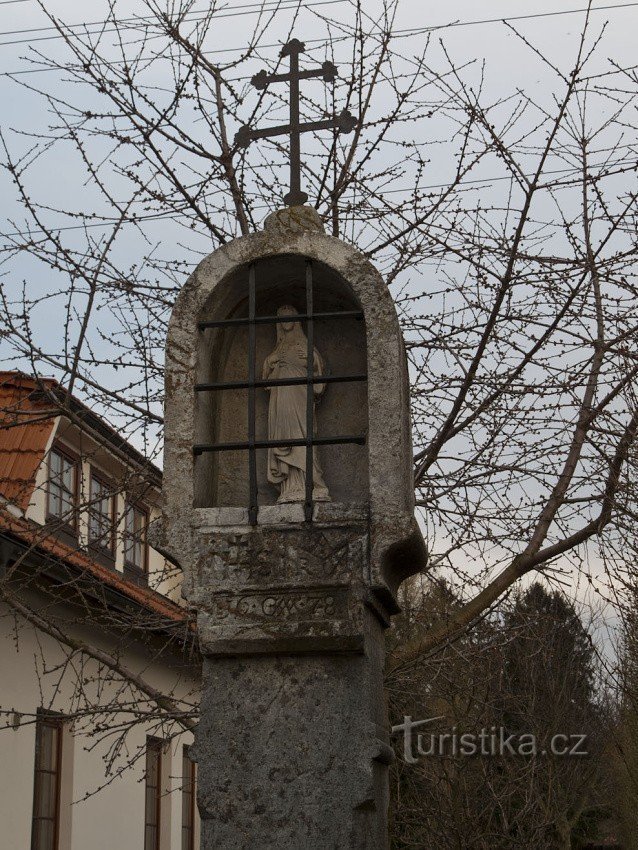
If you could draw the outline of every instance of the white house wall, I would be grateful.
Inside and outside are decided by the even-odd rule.
[[[16,727],[0,730],[0,800],[1,816],[0,847],[7,850],[25,850],[30,846],[34,772],[35,728],[31,718],[39,706],[69,714],[73,694],[72,676],[52,669],[64,659],[59,645],[51,638],[22,623],[15,632],[13,615],[2,607],[0,611],[1,702],[3,711],[14,711],[24,716]],[[76,721],[66,732],[64,739],[62,801],[74,801],[63,813],[59,850],[143,850],[145,791],[143,779],[145,738],[148,733],[161,737],[156,728],[139,722],[128,735],[126,749],[116,762],[122,767],[139,749],[141,757],[103,789],[83,800],[105,782],[104,760],[110,742],[89,733],[87,721]],[[163,822],[161,850],[181,850],[181,799],[182,745],[191,743],[192,735],[183,733],[173,741],[163,760],[163,782],[166,793],[163,799]],[[174,670],[165,662],[151,662],[142,650],[132,646],[122,660],[129,668],[142,673],[150,683],[169,694],[175,687],[176,695],[184,696],[198,687],[194,675]],[[97,677],[98,667],[90,660],[84,671],[85,678]],[[106,683],[102,672],[101,685],[105,690],[105,702],[116,688]],[[95,640],[89,628],[84,628],[83,637]],[[200,830],[196,815],[196,836]]]

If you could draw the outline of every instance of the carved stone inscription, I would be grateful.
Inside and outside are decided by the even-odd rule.
[[[236,593],[215,593],[199,603],[198,627],[211,652],[226,653],[229,648],[235,653],[239,645],[247,651],[268,652],[269,642],[274,641],[281,651],[304,652],[317,646],[317,641],[322,641],[325,649],[329,645],[336,650],[359,650],[362,642],[363,617],[360,593],[343,587],[325,587],[314,591],[294,589],[255,591],[240,591]]]
[[[327,591],[312,593],[291,591],[248,593],[237,596],[218,595],[213,598],[216,614],[221,620],[230,617],[251,620],[273,620],[279,622],[287,620],[304,621],[319,621],[347,616],[347,599],[344,591],[334,588]]]
[[[198,560],[199,584],[218,591],[300,584],[304,586],[347,583],[357,584],[366,580],[368,538],[363,528],[356,527],[324,530],[313,529],[312,536],[305,530],[295,529],[288,532],[284,530],[254,529],[251,534],[218,534],[202,535],[200,554]]]

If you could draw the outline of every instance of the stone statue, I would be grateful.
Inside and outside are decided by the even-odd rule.
[[[263,380],[293,378],[305,378],[307,374],[307,340],[300,323],[291,318],[298,315],[298,311],[293,307],[286,305],[278,309],[277,316],[290,316],[291,320],[277,323],[277,342],[275,348],[264,360],[262,375]],[[269,392],[268,439],[280,441],[287,439],[305,439],[307,435],[307,384],[289,386],[275,386],[267,388]],[[306,460],[306,446],[291,446],[269,449],[267,478],[270,483],[281,485],[278,503],[305,502]],[[316,450],[313,446],[313,501],[331,501],[318,460]],[[324,374],[323,358],[315,348],[313,352],[313,372],[314,376]],[[319,398],[325,389],[325,384],[313,384],[314,399]]]

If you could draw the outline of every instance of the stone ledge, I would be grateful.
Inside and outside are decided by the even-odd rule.
[[[236,507],[195,508],[195,526],[201,531],[235,528],[249,531],[248,508]],[[328,525],[349,522],[362,522],[368,518],[368,506],[364,504],[348,504],[325,502],[315,504],[313,512],[313,522],[319,525],[324,524]],[[303,504],[298,503],[267,505],[259,507],[257,526],[290,525],[303,524],[305,520]]]

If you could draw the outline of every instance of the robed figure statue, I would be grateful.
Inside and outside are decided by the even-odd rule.
[[[262,373],[262,380],[306,378],[307,370],[308,342],[299,321],[293,319],[299,312],[293,307],[286,305],[278,309],[277,316],[291,316],[290,321],[277,322],[277,341],[275,349],[265,358]],[[269,387],[268,440],[281,441],[288,439],[307,439],[307,384]],[[306,446],[290,446],[269,449],[267,478],[270,483],[281,485],[278,503],[305,502],[306,463]],[[330,501],[330,496],[319,464],[315,447],[313,447],[313,501]],[[315,376],[324,374],[324,363],[318,351],[313,348],[313,372]],[[318,399],[325,390],[325,384],[313,384],[314,399]]]

